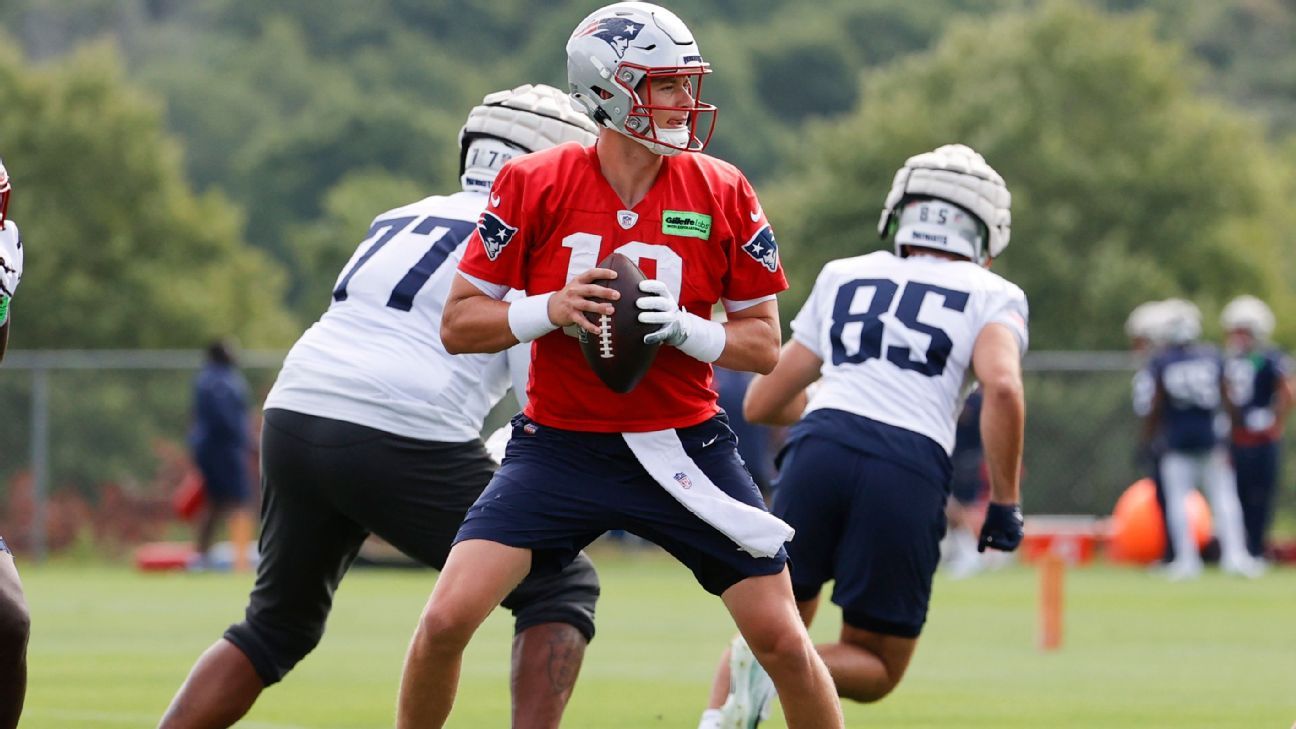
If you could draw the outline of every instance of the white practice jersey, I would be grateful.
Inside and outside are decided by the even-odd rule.
[[[846,411],[927,436],[952,453],[955,436],[955,422],[962,402],[975,339],[987,324],[1005,324],[1017,337],[1023,354],[1028,344],[1028,306],[1022,289],[974,263],[917,254],[903,259],[885,250],[830,262],[822,269],[810,296],[792,324],[793,338],[823,359],[822,376],[806,411],[829,408]]]
[[[484,417],[509,388],[509,364],[505,353],[450,355],[439,337],[444,306],[466,241],[487,201],[485,192],[462,192],[449,196],[433,196],[379,215],[337,279],[329,309],[293,346],[264,405],[354,423],[413,438],[442,442],[463,442],[478,437]]]

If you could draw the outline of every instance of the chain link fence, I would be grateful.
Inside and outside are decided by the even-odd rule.
[[[188,466],[185,438],[189,426],[192,380],[203,360],[199,351],[11,351],[0,370],[0,510],[0,534],[15,547],[39,559],[49,552],[90,538],[97,549],[124,548],[159,535],[175,518],[170,502]],[[1107,515],[1121,492],[1141,475],[1134,460],[1138,424],[1130,409],[1131,359],[1124,353],[1045,352],[1028,354],[1026,369],[1028,415],[1023,487],[1025,507],[1029,514]],[[241,363],[256,402],[263,400],[280,366],[283,352],[244,351]],[[1287,463],[1278,508],[1287,520],[1296,514],[1296,492],[1291,485],[1295,464]],[[505,423],[515,404],[509,397],[490,415],[485,432]]]

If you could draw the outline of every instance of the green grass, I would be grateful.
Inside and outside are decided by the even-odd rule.
[[[1198,582],[1173,585],[1139,571],[1100,567],[1067,572],[1064,647],[1046,654],[1035,648],[1035,572],[1023,566],[961,581],[938,579],[930,620],[906,679],[894,694],[875,706],[847,705],[850,726],[1042,728],[1073,727],[1288,728],[1296,718],[1296,569],[1275,570],[1260,581],[1244,581],[1209,572]],[[20,564],[34,618],[25,728],[152,727],[194,660],[241,613],[251,577],[235,575],[140,575],[122,568]],[[629,554],[603,550],[595,554],[605,585],[598,618],[599,636],[591,646],[564,727],[578,728],[694,727],[705,700],[714,664],[732,630],[721,603],[702,592],[683,568],[653,552]],[[324,644],[280,685],[267,691],[242,726],[251,729],[390,727],[403,652],[435,574],[421,571],[356,571],[343,584]],[[507,658],[511,619],[497,611],[471,645],[451,727],[508,727]],[[815,637],[828,640],[837,632],[838,611],[825,609]],[[767,726],[784,726],[779,714]]]

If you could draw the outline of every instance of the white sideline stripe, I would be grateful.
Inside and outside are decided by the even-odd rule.
[[[24,717],[39,717],[66,721],[110,723],[132,726],[154,725],[160,717],[154,715],[119,712],[109,712],[55,709],[43,709],[28,706],[24,711]],[[243,720],[237,726],[248,729],[320,729],[320,727],[308,727],[303,725]]]

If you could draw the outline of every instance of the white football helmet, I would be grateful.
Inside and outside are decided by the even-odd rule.
[[[1195,303],[1182,299],[1173,298],[1162,301],[1157,309],[1162,329],[1158,332],[1168,343],[1180,345],[1188,344],[1198,339],[1201,335],[1201,317],[1200,310]]]
[[[569,98],[561,90],[542,84],[526,84],[513,89],[495,92],[485,96],[481,104],[471,110],[459,135],[461,180],[465,191],[488,191],[503,164],[514,156],[542,150],[569,141],[575,141],[585,145],[593,143],[598,130],[586,116],[573,109]]]
[[[1264,302],[1253,296],[1243,295],[1232,300],[1224,308],[1221,315],[1221,323],[1226,331],[1245,330],[1258,340],[1266,340],[1271,336],[1275,326],[1275,318],[1273,312]]]
[[[934,151],[910,157],[896,173],[879,221],[878,230],[881,237],[895,236],[895,252],[900,255],[902,245],[932,248],[957,254],[983,265],[1003,252],[1009,242],[1011,222],[1011,196],[1002,178],[977,152],[962,144],[943,145]],[[986,240],[970,241],[961,236],[947,236],[945,240],[913,240],[902,244],[899,239],[900,214],[912,198],[933,198],[953,203],[979,220],[986,230]]]
[[[1159,336],[1161,312],[1157,308],[1163,303],[1159,301],[1150,301],[1136,306],[1127,317],[1124,328],[1126,336],[1132,340],[1144,340],[1154,343],[1161,341]]]
[[[671,156],[683,151],[699,151],[705,148],[714,129],[717,107],[701,102],[702,77],[712,71],[704,60],[690,31],[676,15],[661,7],[646,2],[620,2],[596,10],[577,26],[567,43],[569,87],[573,101],[597,123],[637,140],[658,155]],[[682,77],[690,89],[691,105],[685,107],[654,104],[647,78]],[[661,129],[653,122],[653,111],[688,112],[688,123],[681,128]]]

